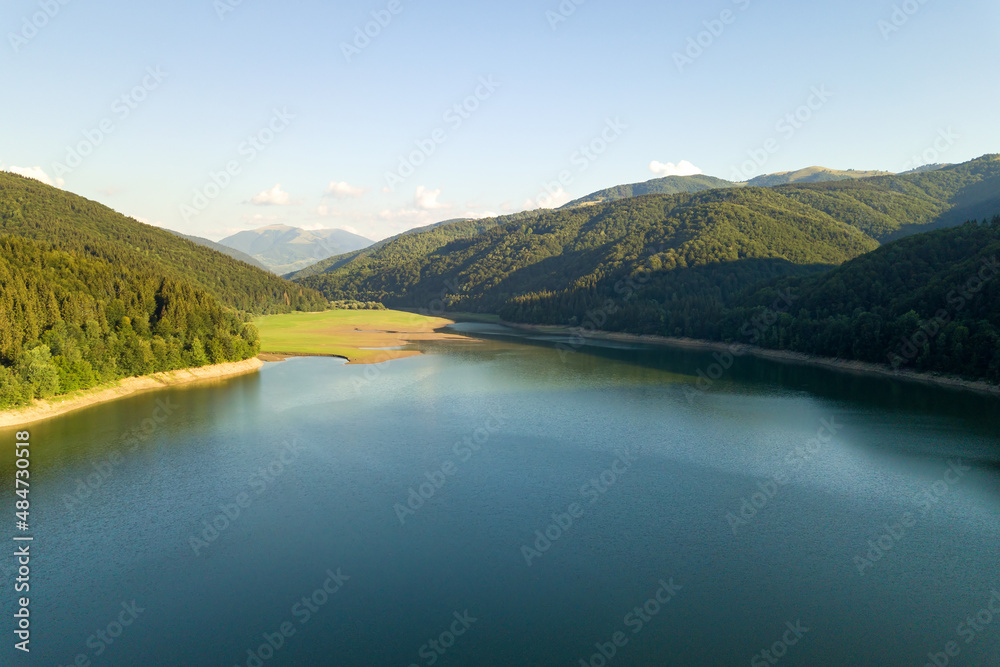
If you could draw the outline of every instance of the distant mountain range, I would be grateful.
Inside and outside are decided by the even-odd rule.
[[[202,246],[216,251],[266,271],[271,270],[262,263],[245,253],[204,238],[184,234],[171,230],[166,230],[180,237]]]
[[[751,187],[771,187],[794,183],[810,183],[829,182],[892,175],[891,172],[879,171],[839,170],[814,166],[794,171],[780,172],[756,177],[742,184]]]
[[[371,245],[371,240],[341,229],[306,230],[284,225],[273,225],[238,233],[223,239],[218,243],[249,256],[276,274],[284,274],[300,270],[327,258],[361,249]]]
[[[762,175],[745,182],[734,182],[706,175],[676,176],[655,179],[641,183],[622,185],[602,190],[570,202],[561,208],[570,208],[650,194],[663,194],[667,195],[697,192],[714,189],[738,187],[772,187],[795,183],[815,183],[867,178],[892,174],[890,172],[874,171],[840,170],[818,167],[809,167],[800,170]],[[921,168],[921,171],[939,168],[944,165],[937,165],[930,168]]]
[[[285,278],[290,279],[303,278],[332,271],[360,257],[369,255],[403,237],[418,236],[422,239],[433,239],[438,242],[473,236],[495,225],[490,220],[461,218],[448,220],[413,229],[379,241],[359,250],[325,259],[298,271],[285,274]]]
[[[690,193],[713,189],[733,187],[737,185],[724,179],[703,175],[692,176],[673,176],[655,179],[641,183],[622,185],[598,191],[568,203],[561,208],[572,208],[583,205],[588,205],[650,194],[663,194],[667,195],[685,193]]]
[[[768,182],[795,181],[766,188],[742,184],[677,194],[639,194],[646,190],[707,185],[706,177],[679,177],[601,191],[590,204],[555,210],[544,209],[491,219],[457,221],[405,234],[358,252],[329,259],[295,276],[296,282],[323,292],[328,298],[382,302],[391,307],[494,313],[510,321],[543,324],[581,325],[596,317],[591,327],[617,331],[724,339],[741,320],[741,294],[774,299],[773,282],[820,274],[896,240],[995,216],[1000,210],[1000,156],[990,155],[966,163],[910,173],[833,180],[830,170],[810,169],[775,176]],[[800,350],[839,349],[850,336],[851,318],[865,303],[839,308],[839,282],[833,278],[821,284],[829,297],[820,312],[799,315],[822,336],[823,346],[809,348],[805,339],[772,341],[771,347]],[[875,338],[848,350],[846,356],[866,360],[885,351],[886,336],[909,326],[913,317],[897,309],[906,303],[919,304],[918,319],[935,314],[906,288],[887,282],[892,309],[874,312]],[[940,234],[931,243],[899,246],[945,254],[946,244],[959,242],[954,234]],[[889,265],[908,262],[906,251],[885,253],[885,281],[897,280]],[[990,347],[994,329],[978,327],[983,332],[975,345],[978,355]],[[857,263],[852,283],[863,284],[868,263]],[[933,282],[947,267],[930,266],[922,275]],[[971,357],[955,369],[976,376]],[[937,359],[934,368],[947,369],[947,360]],[[986,312],[998,311],[995,303]]]

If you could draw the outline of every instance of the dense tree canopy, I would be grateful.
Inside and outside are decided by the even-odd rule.
[[[996,379],[994,282],[983,292],[984,314],[969,307],[933,332],[936,344],[919,353],[894,351],[923,329],[948,294],[929,295],[930,285],[950,285],[959,278],[948,271],[970,271],[967,261],[988,245],[991,226],[953,226],[963,212],[1000,211],[1000,156],[988,156],[968,163],[915,174],[832,182],[718,189],[691,194],[649,195],[554,211],[541,211],[476,222],[480,230],[470,230],[468,221],[399,237],[357,254],[332,259],[298,281],[335,299],[378,301],[394,307],[495,313],[510,321],[581,326],[611,330],[721,340],[743,340],[746,324],[762,313],[788,288],[840,296],[840,302],[795,303],[762,333],[750,327],[756,345]],[[903,237],[873,253],[879,243]],[[840,271],[828,272],[851,259]]]
[[[165,230],[138,222],[97,203],[19,175],[0,171],[0,235],[11,235],[50,243],[60,249],[82,256],[93,257],[127,269],[150,269],[161,275],[200,287],[225,305],[254,314],[289,312],[296,310],[323,310],[327,300],[314,291],[294,286],[275,275],[192,242]]]
[[[0,409],[23,404],[31,400],[87,388],[116,379],[162,371],[246,359],[259,353],[257,330],[234,311],[224,307],[202,289],[148,271],[122,267],[91,257],[82,257],[33,240],[0,235]]]
[[[84,389],[113,380],[156,372],[245,359],[258,354],[258,333],[250,322],[251,315],[327,308],[328,302],[321,294],[158,228],[137,222],[96,203],[19,175],[0,172],[0,409],[23,404],[33,399]]]

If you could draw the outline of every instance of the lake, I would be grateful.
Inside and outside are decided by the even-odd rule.
[[[595,342],[575,352],[556,336],[528,335],[488,325],[458,325],[468,340],[419,343],[423,355],[372,366],[351,366],[338,359],[302,358],[266,365],[259,374],[138,395],[31,426],[31,659],[14,650],[12,613],[4,613],[5,664],[208,665],[592,665],[1000,665],[1000,612],[1000,552],[1000,400],[975,394],[741,357],[719,375],[713,353]],[[0,490],[13,508],[14,448],[8,445],[0,462]],[[13,557],[0,564],[4,609],[13,610]]]

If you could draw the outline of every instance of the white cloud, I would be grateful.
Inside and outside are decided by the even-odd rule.
[[[649,166],[650,171],[657,175],[662,177],[671,176],[684,176],[699,175],[704,173],[702,170],[687,160],[681,160],[678,164],[670,163],[663,163],[653,160]]]
[[[53,181],[45,172],[42,168],[37,166],[31,167],[24,167],[12,166],[5,169],[7,171],[37,180],[47,185],[59,187],[64,187],[65,182],[62,178],[58,178]]]
[[[444,204],[437,201],[442,191],[441,189],[433,190],[429,190],[423,186],[418,186],[415,193],[414,204],[419,210],[433,210],[450,208],[447,204]]]
[[[566,192],[564,188],[560,187],[554,192],[548,192],[540,195],[535,199],[527,199],[523,208],[530,210],[538,208],[543,208],[547,209],[558,208],[568,203],[573,200],[573,196]]]
[[[282,206],[292,204],[289,193],[282,190],[281,184],[277,184],[273,188],[263,191],[252,198],[251,201],[254,205],[263,206],[269,205]]]
[[[340,182],[332,181],[326,190],[326,194],[338,199],[353,198],[360,198],[367,192],[367,188],[353,186],[345,182]]]
[[[500,216],[500,214],[492,211],[478,211],[470,209],[466,211],[463,215],[456,217],[472,219],[482,219],[495,218]]]

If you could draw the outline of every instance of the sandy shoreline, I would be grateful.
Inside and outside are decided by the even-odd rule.
[[[738,356],[752,356],[785,363],[793,363],[828,368],[865,375],[871,375],[903,380],[1000,396],[1000,386],[983,381],[970,381],[958,377],[905,370],[894,370],[890,366],[857,361],[813,356],[797,352],[766,349],[738,343],[731,344],[705,340],[597,331],[580,333],[585,338],[634,343],[642,343],[693,350],[716,351],[728,351]],[[501,322],[505,326],[517,329],[567,335],[578,335],[578,331],[565,327]]]
[[[96,388],[48,400],[36,400],[31,405],[17,409],[0,412],[0,427],[20,426],[58,416],[93,405],[115,400],[144,391],[192,383],[204,380],[224,378],[257,371],[264,364],[259,358],[252,358],[244,361],[158,373],[142,377],[126,378],[111,386]]]

